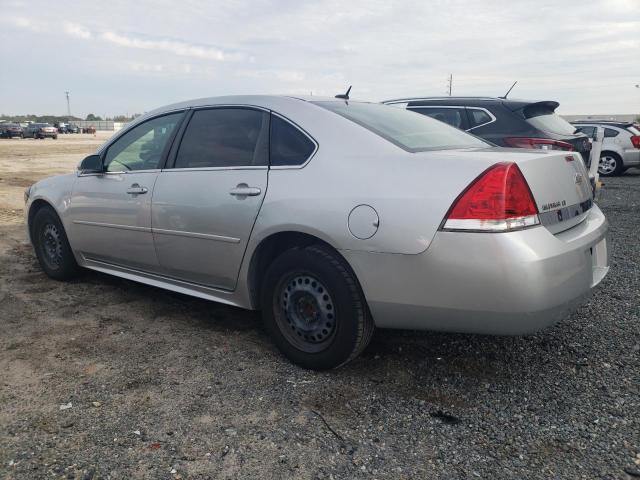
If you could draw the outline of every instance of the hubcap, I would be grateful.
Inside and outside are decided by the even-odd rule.
[[[599,166],[599,170],[601,174],[609,174],[614,172],[617,166],[617,161],[615,157],[607,155],[600,158]]]
[[[45,260],[50,267],[55,269],[59,266],[62,260],[62,245],[59,231],[56,225],[49,223],[44,226],[42,237],[42,248]]]
[[[296,275],[282,282],[276,294],[276,318],[281,331],[286,338],[299,349],[308,352],[316,352],[322,350],[333,338],[336,328],[336,317],[335,306],[330,294],[327,289],[316,277],[306,275]]]

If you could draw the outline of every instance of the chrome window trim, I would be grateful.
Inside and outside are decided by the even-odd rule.
[[[430,109],[441,108],[450,108],[470,110],[479,110],[483,111],[489,115],[491,119],[490,121],[474,126],[465,130],[467,133],[477,128],[488,125],[495,122],[497,120],[495,116],[488,109],[481,107],[469,107],[458,105],[421,105],[419,106],[408,106],[406,110]]]
[[[488,125],[495,122],[497,120],[495,116],[492,113],[492,112],[485,108],[481,107],[464,107],[469,110],[472,109],[484,111],[486,113],[490,116],[491,120],[487,122],[477,125],[466,130],[468,132],[469,132],[477,128]]]
[[[271,114],[279,118],[288,123],[295,128],[312,141],[315,147],[313,151],[306,160],[305,162],[299,165],[290,165],[268,166],[272,170],[280,170],[297,169],[301,169],[305,167],[313,158],[319,149],[319,144],[308,132],[288,118],[274,111],[271,111]],[[271,148],[270,142],[268,147]]]

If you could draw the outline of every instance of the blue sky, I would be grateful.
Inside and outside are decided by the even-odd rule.
[[[640,113],[640,45],[640,0],[525,0],[321,1],[193,1],[42,1],[0,0],[0,114],[63,114],[67,111],[64,90],[70,90],[72,114],[84,116],[88,113],[107,116],[145,111],[178,100],[207,96],[254,93],[334,95],[353,83],[352,97],[375,101],[414,95],[425,96],[445,94],[448,75],[453,74],[453,93],[460,95],[502,95],[514,80],[519,80],[512,97],[558,100],[561,114]]]

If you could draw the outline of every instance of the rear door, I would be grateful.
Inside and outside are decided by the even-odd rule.
[[[152,205],[153,238],[163,274],[184,281],[233,291],[248,240],[266,192],[268,176],[269,115],[267,111],[255,108],[227,106],[194,110],[174,155],[171,168],[164,169],[156,181]]]

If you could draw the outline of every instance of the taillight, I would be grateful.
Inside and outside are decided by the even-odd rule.
[[[511,162],[504,162],[493,165],[476,178],[456,200],[450,209],[443,227],[444,230],[458,230],[490,232],[501,232],[533,226],[539,224],[538,211],[531,192],[525,179],[517,165]]]
[[[632,143],[635,149],[640,149],[640,136],[635,135],[630,137]]]
[[[561,141],[541,138],[519,137],[508,137],[503,140],[508,146],[516,148],[525,148],[549,150],[554,150],[573,151],[574,147],[569,143]]]

